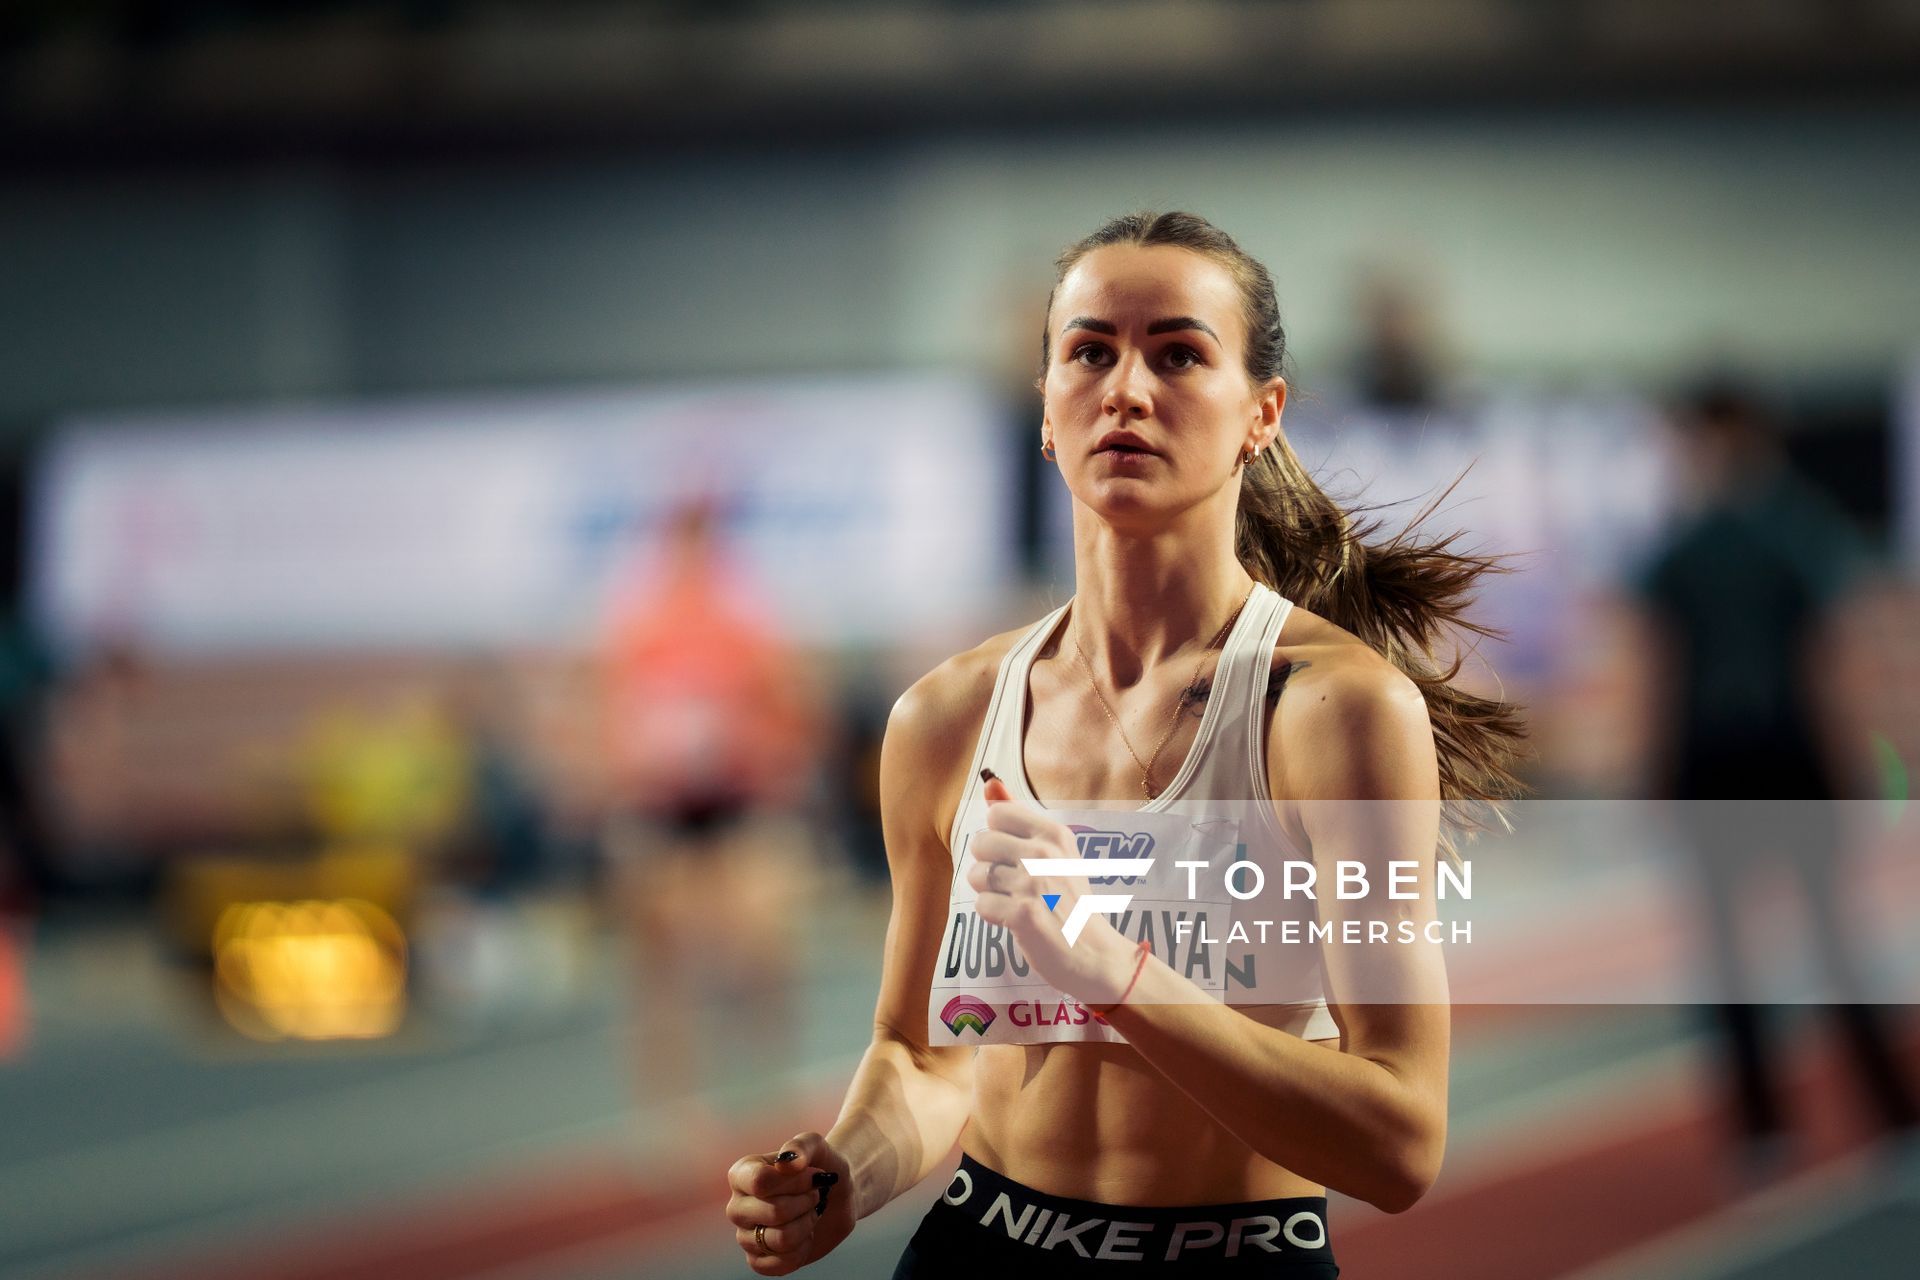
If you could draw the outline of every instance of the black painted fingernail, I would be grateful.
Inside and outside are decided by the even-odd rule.
[[[980,772],[980,778],[983,782],[996,780],[997,776],[989,767],[983,767]]]
[[[838,1174],[830,1171],[816,1171],[811,1177],[812,1185],[819,1189],[820,1193],[815,1212],[817,1216],[822,1216],[826,1212],[831,1188],[838,1180]]]
[[[776,1163],[787,1163],[799,1158],[800,1154],[798,1151],[788,1150],[780,1153],[776,1158]]]

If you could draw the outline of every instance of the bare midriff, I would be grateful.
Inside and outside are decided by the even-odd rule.
[[[985,1046],[976,1051],[973,1110],[961,1139],[962,1150],[981,1163],[1040,1192],[1077,1199],[1141,1206],[1199,1205],[1324,1194],[1324,1188],[1260,1156],[1124,1043]]]

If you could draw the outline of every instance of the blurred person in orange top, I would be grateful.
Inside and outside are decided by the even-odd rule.
[[[615,903],[633,944],[636,1061],[643,1095],[681,1099],[704,1074],[695,1058],[703,976],[715,978],[730,1005],[745,1005],[747,1014],[730,1025],[758,1029],[784,1021],[790,984],[791,922],[806,912],[808,846],[796,813],[808,796],[823,721],[808,673],[723,542],[721,509],[712,497],[687,500],[666,519],[660,546],[630,595],[616,606],[606,640],[603,721],[609,768],[605,846]],[[714,1059],[751,1066],[751,1044],[715,1047]]]

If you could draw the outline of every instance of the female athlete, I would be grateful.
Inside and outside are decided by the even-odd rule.
[[[1441,801],[1509,796],[1520,729],[1516,708],[1456,689],[1430,653],[1460,616],[1485,559],[1404,537],[1373,543],[1313,482],[1282,436],[1284,338],[1269,272],[1204,219],[1179,213],[1118,218],[1062,254],[1043,336],[1041,445],[1073,499],[1076,594],[1061,611],[950,659],[911,687],[892,710],[882,754],[883,822],[894,893],[874,1035],[834,1126],[732,1164],[728,1216],[753,1271],[783,1276],[827,1255],[866,1217],[926,1177],[959,1141],[964,1160],[899,1261],[895,1279],[1013,1274],[1336,1276],[1324,1215],[1328,1187],[1396,1213],[1414,1204],[1437,1178],[1445,1139],[1449,1020],[1444,970],[1436,947],[1319,945],[1312,954],[1317,999],[1240,1005],[1202,997],[1190,975],[1096,914],[1070,946],[1063,927],[1087,881],[1028,874],[1024,858],[1075,856],[1075,837],[1046,807],[1076,797],[1120,797],[1157,813],[1207,801],[1249,801],[1280,843],[1331,875],[1334,862],[1416,858],[1426,886],[1443,843]],[[965,1044],[965,1014],[949,1038],[928,1012],[956,883],[973,890],[973,908],[1091,1030],[1085,1042]],[[1316,901],[1319,919],[1431,920],[1433,893],[1409,900]],[[839,1178],[823,1201],[815,1186],[824,1172]]]

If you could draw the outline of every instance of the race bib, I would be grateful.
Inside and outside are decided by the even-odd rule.
[[[1106,919],[1129,941],[1148,940],[1154,955],[1213,997],[1226,1000],[1233,982],[1251,985],[1249,974],[1232,975],[1238,949],[1227,945],[1235,901],[1227,888],[1227,869],[1244,854],[1237,820],[1145,811],[1050,810],[1048,814],[1074,831],[1081,859],[1151,859],[1152,865],[1144,875],[1093,876],[1082,892],[1128,897],[1126,906]],[[956,864],[946,925],[930,991],[929,1045],[1125,1041],[1103,1018],[1038,977],[1005,928],[981,921],[975,908],[976,893],[969,882],[971,832]],[[1204,863],[1204,868],[1182,868],[1181,863]]]

